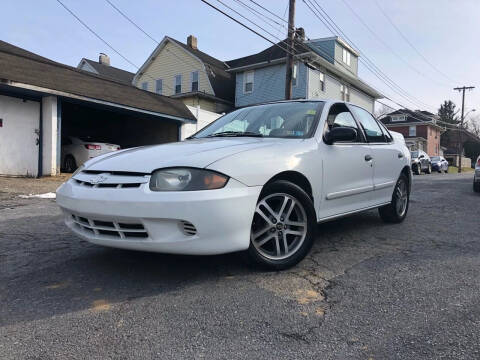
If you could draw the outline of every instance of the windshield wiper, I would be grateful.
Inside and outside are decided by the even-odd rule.
[[[228,131],[222,131],[224,132],[213,133],[209,135],[205,136],[208,137],[263,137],[263,135],[259,133],[252,132]]]

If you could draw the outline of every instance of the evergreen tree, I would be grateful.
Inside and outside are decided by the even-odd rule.
[[[455,111],[455,104],[450,100],[446,101],[444,101],[444,102],[440,107],[438,111],[438,115],[440,116],[440,120],[447,123],[453,124],[455,125],[459,123],[460,121]]]

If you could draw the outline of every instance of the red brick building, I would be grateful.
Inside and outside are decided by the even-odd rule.
[[[444,128],[437,124],[438,116],[426,111],[412,111],[404,109],[401,109],[386,115],[380,119],[386,126],[387,128],[400,133],[405,137],[406,143],[410,150],[423,150],[430,156],[443,155],[440,140],[441,135],[444,131]]]

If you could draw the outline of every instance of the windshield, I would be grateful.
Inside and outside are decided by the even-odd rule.
[[[431,161],[441,161],[441,158],[437,156],[433,156],[435,157],[431,157]]]
[[[413,158],[417,158],[418,156],[418,151],[414,151],[412,152],[411,153],[411,157]]]
[[[228,136],[243,136],[264,137],[287,138],[305,138],[311,136],[316,126],[318,119],[317,115],[322,111],[324,103],[316,101],[317,102],[291,102],[270,104],[248,107],[234,111],[220,118],[204,129],[192,136],[192,138],[198,138]]]

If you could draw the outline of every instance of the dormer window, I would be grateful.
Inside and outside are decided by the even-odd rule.
[[[406,119],[405,115],[392,115],[391,118],[391,122],[398,122],[405,121]]]
[[[343,48],[342,51],[342,59],[343,63],[347,64],[349,67],[351,64],[351,54],[347,49]]]

